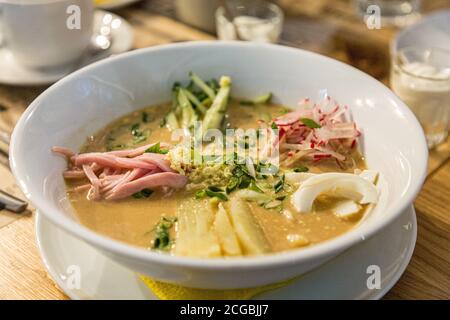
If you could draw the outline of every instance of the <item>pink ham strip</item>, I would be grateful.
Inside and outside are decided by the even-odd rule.
[[[125,198],[130,196],[146,188],[150,189],[163,186],[172,188],[177,189],[181,188],[186,185],[187,181],[187,177],[182,175],[170,172],[166,172],[162,173],[157,173],[148,175],[122,185],[112,192],[106,196],[106,199],[111,200],[116,200]]]
[[[151,172],[145,169],[138,168],[129,172],[129,174],[125,174],[124,177],[113,182],[103,189],[102,191],[105,192],[109,191],[114,192],[117,188],[126,183],[130,182],[143,176]]]
[[[85,185],[81,185],[74,188],[74,191],[79,192],[88,190],[93,186],[90,184],[83,184]]]
[[[75,153],[69,149],[67,148],[55,146],[50,149],[55,153],[61,154],[62,155],[68,158],[69,158],[75,155]]]
[[[136,157],[135,159],[139,159],[157,166],[158,167],[162,170],[168,172],[176,172],[170,167],[170,163],[169,161],[165,159],[165,155],[152,153],[146,153],[144,154]]]
[[[66,179],[78,179],[85,178],[86,176],[84,172],[85,171],[77,170],[67,170],[63,172],[63,177]]]
[[[91,166],[87,165],[83,165],[82,167],[84,172],[85,172],[86,176],[89,180],[90,181],[92,186],[88,193],[88,199],[91,200],[96,200],[100,198],[100,185],[101,185],[100,181],[93,171]]]
[[[63,147],[55,147],[51,149],[56,153],[61,154],[67,158],[69,163],[68,168],[63,174],[64,178],[69,179],[88,179],[90,183],[78,186],[73,190],[78,191],[83,191],[88,190],[87,197],[90,200],[106,199],[111,200],[121,199],[129,196],[146,188],[153,188],[160,187],[165,192],[170,192],[172,188],[182,188],[187,182],[187,178],[177,173],[170,167],[170,163],[164,154],[149,153],[145,153],[146,150],[155,144],[150,144],[135,149],[106,152],[93,152],[82,154],[77,154]],[[170,148],[169,144],[159,144],[164,148]]]

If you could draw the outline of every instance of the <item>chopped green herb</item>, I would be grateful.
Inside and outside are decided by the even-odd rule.
[[[139,129],[140,125],[139,123],[136,123],[132,125],[131,130],[131,134],[136,137],[139,136],[141,136],[142,133],[141,132]]]
[[[279,196],[274,199],[277,200],[281,201],[285,200],[286,196],[287,195],[281,195],[283,196]]]
[[[148,123],[151,119],[148,113],[144,111],[142,114],[142,120],[144,123]]]
[[[223,189],[219,187],[213,186],[209,186],[208,189],[209,190],[213,192],[223,192]]]
[[[309,118],[300,118],[300,121],[310,129],[321,128],[321,125],[316,122],[313,120]]]
[[[213,191],[208,188],[206,190],[205,188],[206,195],[210,197],[214,197],[227,202],[228,198],[225,194],[226,193],[221,192]]]
[[[252,180],[252,178],[250,176],[246,175],[242,175],[240,178],[239,187],[240,189],[244,189],[249,187]]]
[[[226,187],[226,193],[228,194],[235,190],[237,187],[240,181],[239,178],[232,176],[234,177],[231,177]]]
[[[309,168],[304,166],[301,166],[296,168],[292,171],[299,173],[297,172],[308,172],[309,170]]]
[[[144,141],[147,140],[148,137],[150,132],[148,131],[150,130],[141,131],[140,128],[140,124],[138,123],[136,123],[132,125],[131,130],[131,134],[132,134],[134,138],[133,139],[134,143],[139,143]]]
[[[227,201],[228,199],[224,192],[221,188],[213,186],[209,186],[208,188],[201,190],[200,190],[195,193],[195,198],[198,199],[202,199],[208,196],[208,197],[220,199],[220,200]]]
[[[277,193],[281,191],[284,187],[285,181],[285,175],[283,174],[280,178],[280,179],[274,186],[275,193]]]
[[[153,190],[146,188],[134,194],[133,195],[134,198],[139,199],[148,198],[153,192]]]
[[[135,139],[133,140],[135,144],[137,144],[147,140],[148,136],[148,132],[147,131],[143,133],[143,135],[133,138]]]
[[[145,150],[145,153],[152,153],[163,154],[167,154],[168,152],[169,151],[165,149],[161,149],[160,144],[160,142],[158,142]]]
[[[207,195],[205,190],[200,190],[195,193],[195,198],[197,199],[201,199],[206,197]]]
[[[250,185],[249,183],[248,189],[261,193],[263,193],[263,191],[257,186],[259,185],[257,185],[255,180],[250,180]]]
[[[278,128],[278,126],[274,123],[276,122],[272,122],[271,127],[273,130],[277,130]]]
[[[153,249],[162,250],[166,250],[170,249],[170,245],[172,244],[169,231],[174,225],[177,220],[178,219],[174,218],[162,217],[160,221],[156,226],[154,229],[155,237],[153,241],[153,246],[152,244]]]

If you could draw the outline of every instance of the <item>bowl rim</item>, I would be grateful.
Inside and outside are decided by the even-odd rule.
[[[105,251],[120,255],[128,259],[132,259],[151,264],[163,264],[167,266],[193,268],[201,270],[224,270],[231,271],[235,269],[265,269],[280,266],[295,265],[302,261],[310,260],[335,255],[360,241],[369,238],[397,218],[413,201],[420,190],[425,179],[428,157],[428,151],[422,128],[410,109],[388,88],[382,83],[365,73],[351,66],[331,58],[315,53],[300,49],[272,44],[260,44],[235,41],[216,41],[195,41],[168,44],[134,50],[117,56],[105,59],[82,68],[63,78],[48,88],[31,103],[22,115],[16,125],[12,135],[10,147],[10,158],[11,170],[17,181],[20,188],[30,202],[53,223],[75,236]],[[195,258],[163,254],[121,242],[100,234],[61,214],[61,210],[53,209],[46,198],[34,194],[28,191],[26,180],[16,160],[19,156],[16,146],[23,135],[26,120],[41,103],[61,85],[71,81],[84,73],[115,61],[130,59],[135,56],[144,55],[152,52],[197,47],[215,47],[243,47],[255,46],[262,49],[290,52],[330,61],[345,70],[370,79],[390,96],[401,109],[411,125],[419,132],[418,136],[423,141],[416,141],[423,152],[419,153],[421,168],[415,174],[418,178],[416,185],[409,185],[403,202],[397,204],[389,209],[391,213],[387,218],[376,221],[367,227],[367,231],[363,234],[359,232],[357,227],[337,237],[306,248],[289,250],[283,252],[251,257],[221,258]]]

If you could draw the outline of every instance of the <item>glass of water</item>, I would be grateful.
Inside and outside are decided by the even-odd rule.
[[[447,139],[450,119],[450,51],[434,48],[409,47],[400,49],[392,57],[391,75],[390,80],[392,89],[412,110],[423,127],[427,139],[428,147],[432,148],[439,144]]]
[[[246,41],[274,43],[278,42],[279,37],[282,31],[283,20],[284,16],[283,11],[276,5],[267,1],[261,0],[224,0],[224,5],[218,8],[216,12],[216,29],[219,40],[242,40]]]

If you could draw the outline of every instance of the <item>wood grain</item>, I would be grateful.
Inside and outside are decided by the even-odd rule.
[[[415,203],[418,225],[418,238],[413,257],[410,264],[398,284],[386,295],[385,299],[450,299],[450,201],[450,161],[446,161],[440,168],[429,176]]]
[[[321,53],[355,66],[388,84],[389,59],[388,45],[397,30],[389,28],[378,30],[367,30],[359,17],[354,14],[349,1],[295,0],[279,0],[287,16],[282,36],[281,43]],[[450,155],[450,139],[444,144],[430,152],[428,177],[424,186],[415,203],[418,222],[418,240],[412,260],[405,273],[393,289],[386,295],[385,299],[450,299]],[[31,210],[27,215],[19,216],[0,210],[0,299],[67,299],[48,277],[39,258],[34,238],[34,227]],[[170,1],[160,0],[148,0],[117,11],[132,24],[135,34],[134,48],[140,48],[172,42],[195,40],[210,40],[214,37],[173,20],[173,8]],[[33,99],[47,87],[19,87],[0,85],[0,129],[11,131],[21,114]],[[7,167],[4,155],[8,150],[7,146],[0,143],[0,188],[23,198]],[[450,0],[424,1],[425,10],[429,11],[450,6]]]
[[[34,227],[33,218],[30,216],[24,216],[15,222],[0,229],[0,299],[62,299],[66,298],[65,294],[59,289],[49,277],[44,269],[35,244]]]

